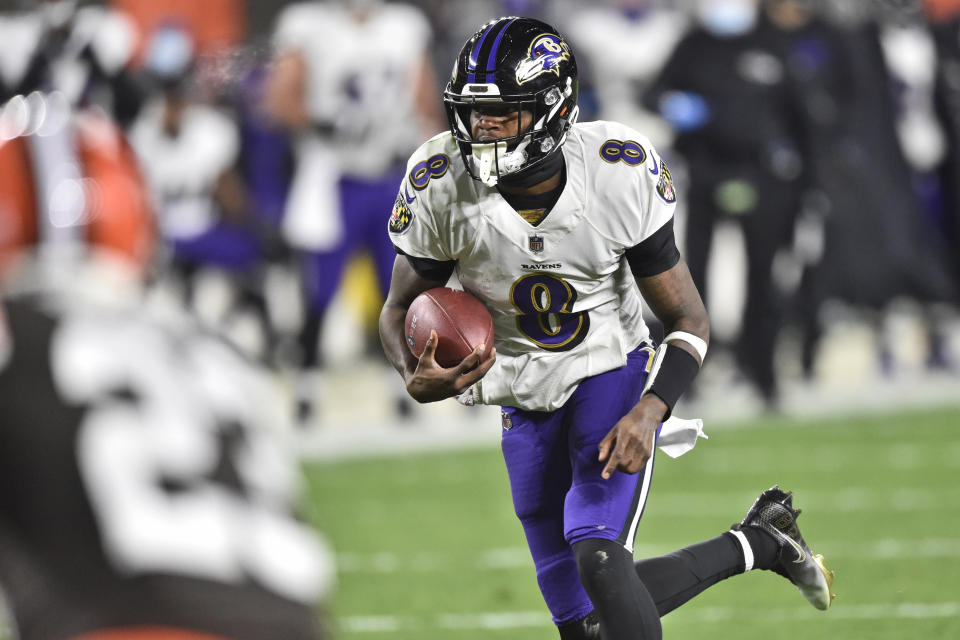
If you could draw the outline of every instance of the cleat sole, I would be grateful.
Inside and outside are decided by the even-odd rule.
[[[816,554],[812,556],[814,561],[822,573],[826,582],[827,587],[828,599],[822,610],[828,609],[831,605],[836,596],[832,589],[835,576],[835,572],[826,568],[824,558],[822,554]]]

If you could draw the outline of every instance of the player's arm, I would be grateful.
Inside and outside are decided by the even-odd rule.
[[[272,64],[267,78],[262,107],[271,119],[278,124],[290,130],[297,131],[310,127],[311,119],[306,106],[306,78],[307,72],[306,61],[300,51],[290,51],[280,55]]]
[[[429,56],[425,53],[419,63],[416,84],[415,103],[416,111],[420,119],[423,132],[426,137],[431,137],[437,133],[446,129],[447,124],[440,106],[442,102],[437,89],[439,84],[433,64]]]
[[[433,330],[420,359],[415,358],[407,347],[404,334],[406,312],[413,300],[422,292],[445,284],[450,274],[442,262],[433,269],[421,269],[422,275],[412,266],[417,259],[410,260],[407,256],[398,255],[394,264],[390,288],[379,318],[380,335],[386,356],[403,377],[409,394],[420,403],[434,402],[458,395],[482,378],[492,366],[495,360],[495,349],[491,349],[488,360],[480,362],[484,345],[479,346],[455,367],[443,368],[436,361],[437,335]]]
[[[671,414],[675,403],[692,382],[698,372],[709,341],[709,319],[704,305],[687,266],[676,249],[671,221],[642,244],[626,254],[644,300],[664,326],[666,338],[658,350],[650,374],[654,379],[634,408],[615,425],[600,444],[599,460],[608,462],[602,474],[606,479],[616,470],[634,473],[644,466],[652,453],[657,426]]]

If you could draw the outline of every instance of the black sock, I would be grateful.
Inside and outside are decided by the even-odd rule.
[[[732,534],[726,533],[715,538],[689,546],[664,556],[642,560],[635,564],[635,570],[652,597],[661,616],[684,604],[707,588],[720,581],[744,571],[744,554],[739,542]]]
[[[754,562],[754,568],[761,569],[771,569],[775,564],[780,552],[780,545],[772,535],[760,528],[752,526],[743,526],[740,530],[747,539],[753,552]]]
[[[598,539],[588,539],[575,543],[573,547],[582,584],[594,605],[603,640],[660,640],[662,636],[659,613],[647,589],[634,568],[632,554],[616,542]]]

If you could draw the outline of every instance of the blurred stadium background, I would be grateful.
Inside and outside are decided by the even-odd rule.
[[[621,119],[645,131],[675,168],[680,192],[712,196],[710,217],[683,209],[678,214],[681,239],[697,244],[715,343],[696,387],[676,412],[704,419],[709,438],[688,458],[660,461],[653,495],[638,536],[638,554],[656,554],[721,530],[740,518],[758,491],[776,482],[796,492],[807,536],[838,570],[836,609],[815,616],[776,575],[750,576],[716,588],[664,620],[666,637],[960,638],[960,493],[954,483],[960,458],[960,92],[960,0],[769,0],[761,3],[767,25],[727,59],[697,49],[696,33],[737,28],[736,0],[647,1],[423,0],[415,3],[430,25],[429,56],[439,94],[456,51],[478,25],[500,14],[541,16],[571,37],[582,69],[583,119]],[[305,371],[296,352],[305,304],[298,292],[297,253],[280,231],[290,171],[263,181],[255,153],[290,162],[288,132],[258,110],[264,80],[277,62],[276,26],[289,2],[260,0],[114,0],[77,5],[123,17],[85,35],[110,76],[108,110],[137,146],[136,128],[150,101],[163,96],[162,69],[169,68],[189,102],[212,107],[234,127],[231,151],[211,152],[209,190],[218,189],[213,217],[229,222],[240,211],[243,260],[182,260],[181,247],[171,240],[153,269],[153,296],[163,304],[189,304],[215,330],[274,367],[295,412],[309,404],[297,432],[311,489],[306,512],[337,548],[341,581],[333,606],[342,638],[552,638],[520,531],[512,515],[503,465],[497,451],[500,423],[497,408],[404,404],[399,381],[380,356],[374,327],[381,299],[370,253],[357,252],[336,282],[317,347],[323,366]],[[0,0],[0,96],[5,140],[32,88],[21,82],[48,40],[29,40],[20,20],[50,1]],[[727,91],[703,80],[730,75],[734,70],[765,92]],[[138,160],[145,175],[160,174],[148,146]],[[172,25],[188,37],[185,50],[176,37],[154,38]],[[376,11],[378,0],[341,0],[356,9]],[[701,158],[689,150],[708,147],[713,135],[721,152]],[[227,172],[236,178],[235,191],[219,192]],[[759,122],[773,119],[777,128],[755,135]],[[130,106],[117,79],[138,99]],[[769,92],[791,77],[790,90]],[[685,73],[693,59],[700,75]]]

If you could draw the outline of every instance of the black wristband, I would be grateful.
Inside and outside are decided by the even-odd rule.
[[[653,393],[667,405],[667,411],[662,420],[669,418],[675,405],[684,392],[688,389],[700,370],[700,365],[695,356],[680,347],[665,343],[660,346],[658,352],[663,350],[662,357],[655,356],[653,368],[649,375],[653,376],[653,381],[647,389],[647,393]]]

